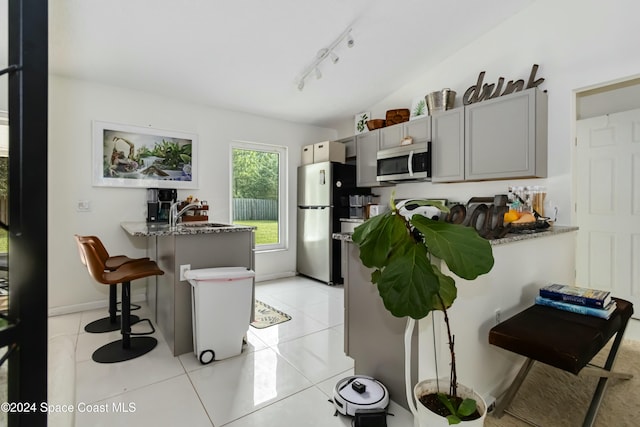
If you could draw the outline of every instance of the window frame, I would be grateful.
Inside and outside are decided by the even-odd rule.
[[[230,220],[233,224],[234,211],[233,210],[233,178],[234,174],[233,163],[233,154],[235,149],[249,150],[275,153],[279,155],[278,174],[279,179],[278,188],[278,238],[279,242],[275,244],[256,244],[255,249],[256,253],[274,251],[287,250],[289,246],[288,219],[288,208],[289,204],[288,189],[288,147],[280,145],[264,143],[244,141],[234,141],[230,144],[229,159],[229,174],[230,178],[229,185],[229,204]]]

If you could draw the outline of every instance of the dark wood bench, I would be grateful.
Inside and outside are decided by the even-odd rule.
[[[579,372],[600,377],[582,426],[592,426],[602,400],[608,378],[614,377],[628,379],[631,375],[613,372],[612,368],[628,321],[633,313],[633,305],[629,302],[615,297],[617,308],[608,320],[564,311],[545,306],[535,305],[517,314],[492,328],[489,334],[489,343],[523,356],[528,357],[511,385],[497,404],[493,415],[499,418],[506,412],[510,404],[535,361],[541,362],[577,375]],[[615,334],[615,338],[603,368],[588,364],[592,359],[609,341]]]

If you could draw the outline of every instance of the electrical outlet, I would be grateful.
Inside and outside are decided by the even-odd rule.
[[[188,272],[191,268],[190,264],[186,264],[184,265],[180,265],[180,281],[184,281],[187,280],[184,275],[187,270]]]
[[[501,309],[496,309],[495,312],[495,323],[496,325],[500,323],[501,321]]]

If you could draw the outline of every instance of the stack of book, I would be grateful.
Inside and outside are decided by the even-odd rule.
[[[615,300],[611,299],[610,292],[601,290],[556,284],[543,287],[539,291],[539,296],[536,297],[536,304],[547,306],[566,311],[608,319],[615,310],[616,306]]]

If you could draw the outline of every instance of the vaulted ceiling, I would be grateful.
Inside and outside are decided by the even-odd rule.
[[[509,17],[531,4],[534,0],[315,0],[239,0],[235,1],[203,0],[50,0],[50,71],[54,74],[165,95],[202,104],[297,122],[324,125],[349,117],[379,101]],[[319,50],[330,45],[350,26],[354,47],[349,49],[345,40],[337,45],[334,52],[341,58],[336,64],[327,59],[318,67],[323,77],[309,76],[302,91],[298,90],[299,75],[314,61]]]

